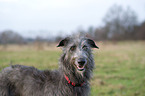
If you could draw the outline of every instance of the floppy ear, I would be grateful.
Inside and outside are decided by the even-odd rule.
[[[62,47],[67,45],[69,41],[69,38],[68,37],[60,41],[57,47]]]
[[[90,47],[94,48],[98,48],[99,50],[99,48],[95,43],[93,40],[89,39],[87,39],[87,43],[91,46]]]

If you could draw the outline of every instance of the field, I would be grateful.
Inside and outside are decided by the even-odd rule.
[[[93,77],[91,81],[91,96],[145,96],[145,41],[128,41],[126,42],[98,42],[100,49],[93,49],[93,51],[95,62],[95,68],[93,72]],[[30,66],[34,66],[37,68],[42,70],[47,69],[57,69],[58,67],[58,61],[61,54],[61,49],[59,48],[53,47],[57,44],[55,44],[51,46],[44,45],[46,46],[41,47],[33,45],[10,45],[6,46],[6,48],[1,45],[0,48],[0,70],[5,67],[9,66],[9,64],[20,64]]]

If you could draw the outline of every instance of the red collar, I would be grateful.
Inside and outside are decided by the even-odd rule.
[[[77,84],[73,82],[70,81],[68,77],[68,75],[67,77],[64,73],[65,78],[68,82],[70,84],[75,87],[79,87],[83,85],[85,82],[81,83],[82,84]]]

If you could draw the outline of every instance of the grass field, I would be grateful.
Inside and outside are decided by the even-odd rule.
[[[100,49],[93,49],[94,58],[96,63],[95,68],[93,72],[93,77],[91,81],[91,96],[145,96],[145,41],[134,41],[136,42],[130,41],[126,41],[128,42],[113,42],[115,43],[107,42],[98,42]],[[61,52],[61,50],[52,46],[51,47],[45,46],[42,49],[44,50],[37,49],[36,46],[32,46],[20,45],[22,46],[14,45],[10,45],[6,47],[8,48],[3,48],[3,46],[0,46],[0,70],[5,67],[9,66],[10,63],[17,64],[27,65],[30,66],[34,66],[39,69],[43,70],[44,69],[57,69],[58,67],[58,62]]]

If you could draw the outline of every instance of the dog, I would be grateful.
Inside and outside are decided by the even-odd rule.
[[[68,37],[60,41],[57,47],[61,47],[63,51],[63,53],[60,58],[59,62],[59,66],[58,70],[54,70],[52,71],[46,70],[42,71],[35,68],[21,65],[13,65],[4,69],[0,72],[0,96],[88,96],[90,93],[90,88],[89,81],[92,75],[92,73],[94,66],[94,61],[92,53],[92,48],[99,48],[95,43],[94,41],[85,37],[77,36],[71,36],[73,37]]]

